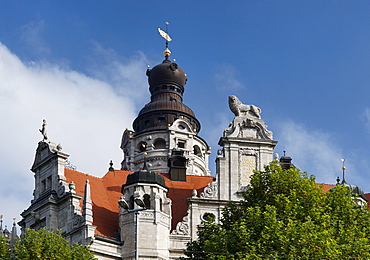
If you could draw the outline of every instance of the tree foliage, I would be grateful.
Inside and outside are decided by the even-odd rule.
[[[321,187],[315,183],[315,178],[299,171],[295,166],[285,171],[276,163],[272,163],[262,171],[256,171],[251,180],[251,187],[243,195],[244,199],[239,202],[230,202],[224,209],[220,223],[210,222],[204,222],[198,229],[198,240],[188,243],[185,253],[190,259],[354,259],[370,259],[370,213],[367,207],[362,207],[355,203],[352,193],[345,187],[338,185],[330,191],[324,194]]]
[[[45,229],[42,229],[38,231],[32,229],[28,229],[21,238],[15,241],[13,248],[11,249],[7,240],[0,240],[0,259],[39,260],[39,259],[46,260],[85,260],[91,260],[95,259],[93,253],[91,253],[87,247],[82,245],[76,244],[70,246],[68,241],[62,237],[60,231],[54,232],[50,232]]]

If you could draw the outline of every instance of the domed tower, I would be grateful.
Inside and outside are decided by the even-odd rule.
[[[151,69],[147,69],[146,74],[148,76],[149,88],[151,95],[150,102],[143,107],[136,118],[133,123],[133,131],[125,129],[122,139],[121,148],[124,154],[124,159],[122,162],[122,169],[136,171],[142,169],[144,160],[144,153],[147,153],[148,168],[153,171],[166,173],[170,173],[172,179],[176,180],[185,181],[187,175],[198,175],[205,176],[210,174],[208,167],[208,157],[211,151],[206,142],[198,136],[201,127],[199,122],[190,108],[183,103],[183,98],[184,88],[187,81],[186,75],[182,69],[175,63],[169,60],[170,53],[167,42],[171,40],[167,34],[159,29],[161,34],[166,40],[166,48],[164,52],[165,59],[162,63],[157,65]]]

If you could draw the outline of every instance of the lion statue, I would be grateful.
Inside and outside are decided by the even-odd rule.
[[[260,108],[253,105],[249,105],[243,104],[242,103],[235,95],[230,95],[228,101],[230,109],[235,115],[236,116],[246,115],[250,115],[258,118],[262,118],[260,116],[261,112],[262,112]]]

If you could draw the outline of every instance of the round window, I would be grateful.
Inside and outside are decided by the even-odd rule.
[[[203,222],[204,221],[208,221],[207,222],[215,220],[215,215],[212,213],[204,213],[202,217]]]

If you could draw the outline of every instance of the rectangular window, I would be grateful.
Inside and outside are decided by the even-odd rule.
[[[186,141],[182,140],[179,140],[178,143],[178,148],[185,149],[185,147]]]

